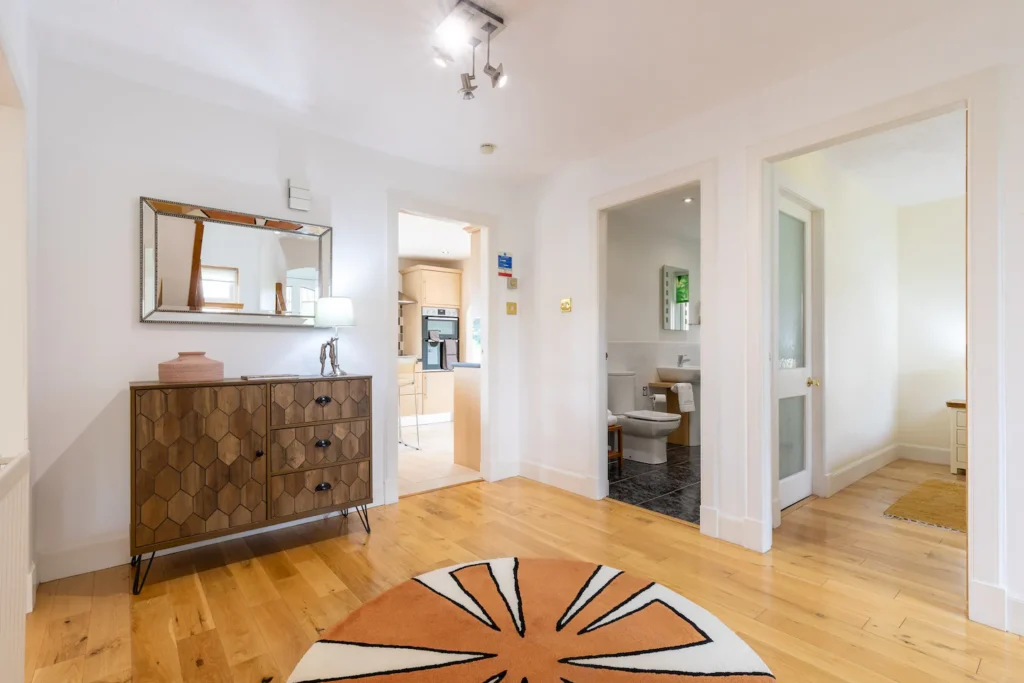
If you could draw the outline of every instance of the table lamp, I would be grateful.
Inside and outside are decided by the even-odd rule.
[[[334,336],[321,346],[320,360],[321,364],[321,376],[342,376],[347,374],[338,367],[338,328],[344,326],[349,327],[355,325],[352,299],[345,297],[322,297],[316,301],[314,326],[318,328],[334,328]],[[332,372],[327,373],[326,364],[329,355]]]

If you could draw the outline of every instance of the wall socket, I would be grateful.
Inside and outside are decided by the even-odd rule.
[[[649,395],[649,387],[645,385],[642,389],[642,394],[645,398]]]
[[[506,302],[506,311],[507,315],[517,315],[517,302]]]

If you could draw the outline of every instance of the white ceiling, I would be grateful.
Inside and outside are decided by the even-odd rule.
[[[699,183],[673,190],[639,200],[609,211],[609,220],[619,220],[640,230],[667,232],[676,236],[696,240],[700,240],[700,213],[701,202],[700,187]]]
[[[464,229],[468,224],[401,212],[398,221],[398,254],[400,258],[421,258],[433,260],[464,260],[470,258],[471,236]]]
[[[884,199],[897,206],[907,206],[965,195],[966,137],[966,113],[961,110],[865,137],[823,150],[824,158],[831,164],[856,175]]]
[[[493,62],[503,62],[511,78],[507,88],[495,91],[481,82],[475,101],[463,102],[457,94],[459,68],[439,69],[430,59],[431,34],[452,4],[449,0],[97,0],[36,0],[32,7],[42,50],[73,62],[245,110],[296,120],[301,125],[397,155],[440,166],[529,178],[661,128],[689,115],[842,55],[966,3],[970,0],[772,0],[477,0],[505,17],[507,28],[493,43]],[[477,149],[483,141],[498,144],[498,153],[484,158]]]

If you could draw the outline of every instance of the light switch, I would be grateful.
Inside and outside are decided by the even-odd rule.
[[[572,312],[572,298],[563,298],[560,303],[560,308],[562,312]]]
[[[506,311],[507,315],[517,315],[517,302],[506,302]]]
[[[507,288],[510,290],[516,290],[518,287],[518,278],[512,277],[507,279]]]

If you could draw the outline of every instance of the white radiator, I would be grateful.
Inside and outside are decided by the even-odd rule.
[[[9,460],[0,459],[0,681],[21,681],[24,675],[25,641],[25,631],[28,594],[27,579],[29,568],[29,515],[30,477],[29,456],[23,455]]]

